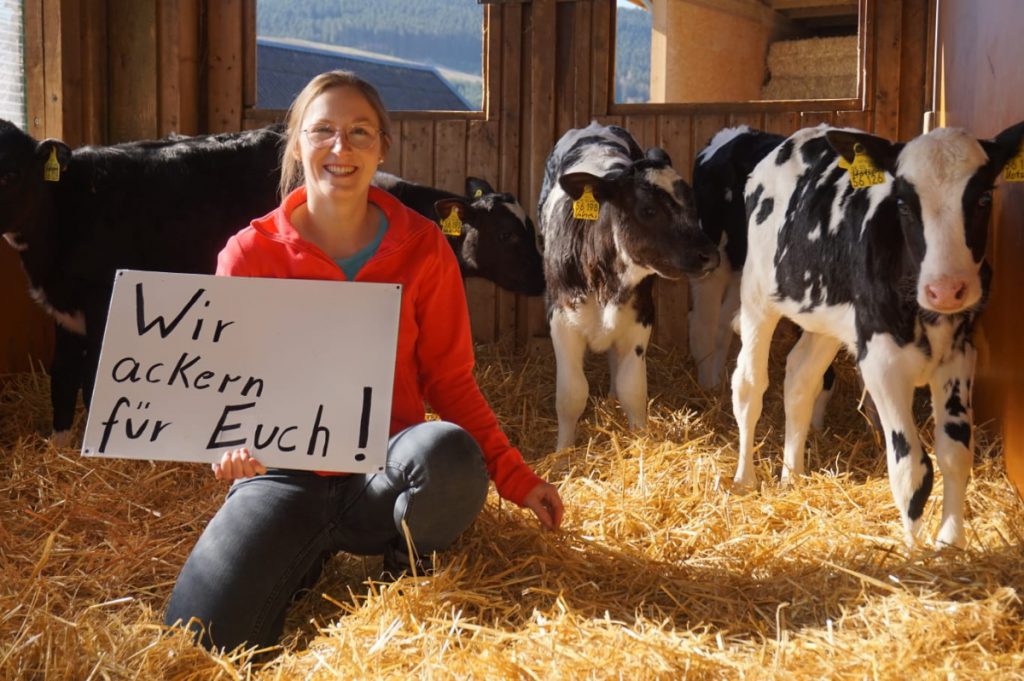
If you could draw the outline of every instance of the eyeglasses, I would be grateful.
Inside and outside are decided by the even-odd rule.
[[[369,125],[360,123],[354,123],[342,128],[336,128],[330,125],[319,124],[303,130],[311,146],[315,148],[324,148],[333,147],[340,136],[344,134],[344,139],[353,149],[364,150],[371,148],[376,141],[381,137],[382,133],[379,129]]]

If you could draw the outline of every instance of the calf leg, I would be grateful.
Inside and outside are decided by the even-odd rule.
[[[55,324],[55,344],[53,358],[50,369],[51,404],[52,410],[53,430],[52,441],[59,446],[70,445],[70,430],[73,423],[78,393],[83,384],[86,363],[87,345],[84,337],[63,327],[59,324]]]
[[[943,496],[942,519],[936,542],[963,548],[965,543],[964,528],[965,496],[973,459],[972,402],[971,392],[973,381],[976,352],[969,344],[962,352],[954,352],[952,356],[936,368],[930,383],[935,429],[934,437],[936,458],[943,477]]]
[[[919,439],[912,412],[915,368],[910,357],[900,357],[915,351],[910,349],[903,352],[888,335],[875,335],[868,344],[867,353],[860,362],[861,373],[878,411],[885,441],[890,487],[904,526],[905,536],[908,546],[913,546],[919,530],[921,517],[933,484],[933,470],[931,460],[924,451]]]
[[[573,446],[575,442],[576,425],[585,408],[589,387],[583,368],[586,342],[582,334],[568,322],[561,310],[555,310],[552,316],[550,330],[556,362],[556,409],[558,420],[558,430],[557,449]]]
[[[627,415],[631,429],[636,430],[646,426],[647,418],[647,393],[646,356],[652,327],[635,323],[624,331],[608,352],[615,355],[616,372],[614,378],[617,396]]]
[[[830,364],[823,373],[820,385],[820,390],[814,403],[811,421],[811,427],[819,431],[824,429],[824,420],[826,409],[834,390],[834,386],[836,378],[836,373],[834,367]]]
[[[780,315],[766,309],[761,304],[742,305],[739,315],[741,346],[732,380],[732,401],[739,432],[739,445],[738,462],[734,483],[740,487],[753,487],[756,481],[753,465],[753,442],[754,430],[763,406],[763,394],[768,384],[768,362],[771,339]]]
[[[786,424],[785,433],[784,462],[781,477],[783,482],[788,482],[792,477],[804,474],[804,453],[807,434],[817,407],[815,400],[820,397],[821,375],[833,360],[840,347],[840,342],[832,337],[816,333],[804,332],[787,357],[784,395]]]
[[[690,351],[698,370],[698,384],[705,389],[710,389],[718,385],[721,379],[721,367],[717,366],[716,358],[718,353],[716,344],[720,321],[720,314],[724,298],[730,279],[730,268],[727,259],[723,257],[718,269],[703,278],[690,280],[691,293],[693,302],[688,324]]]
[[[731,272],[729,282],[719,313],[718,328],[715,343],[714,371],[716,376],[715,385],[719,385],[726,373],[725,369],[733,339],[737,332],[734,328],[738,311],[740,306],[740,292],[741,274],[737,272]]]

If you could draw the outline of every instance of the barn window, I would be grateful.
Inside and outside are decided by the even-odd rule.
[[[483,7],[474,0],[445,0],[430,2],[409,2],[405,0],[256,0],[256,108],[283,110],[312,76],[334,68],[353,71],[376,86],[386,107],[392,111],[424,110],[481,111],[483,99]]]
[[[858,74],[862,72],[860,54],[858,0],[617,0],[616,26],[615,103],[697,103],[790,100],[854,99],[858,97]]]
[[[7,120],[25,130],[25,90],[23,60],[23,25],[22,4],[20,0],[0,0],[0,119]]]

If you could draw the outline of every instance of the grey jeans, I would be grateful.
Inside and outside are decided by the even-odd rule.
[[[447,548],[471,523],[484,505],[489,479],[479,447],[467,432],[448,422],[426,422],[406,429],[390,438],[385,472],[370,475],[322,476],[306,471],[271,469],[266,474],[234,482],[224,503],[204,531],[182,569],[170,599],[165,618],[167,625],[181,625],[200,633],[203,646],[231,649],[242,643],[261,646],[274,645],[280,638],[286,610],[296,592],[313,584],[327,558],[339,551],[368,555],[407,551],[401,521],[407,523],[417,552],[424,555]]]

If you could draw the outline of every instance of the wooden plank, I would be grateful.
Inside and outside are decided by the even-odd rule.
[[[109,0],[108,8],[110,48],[110,97],[108,130],[110,143],[158,137],[157,104],[156,6],[152,3],[140,3],[133,0]]]
[[[530,57],[530,142],[528,191],[523,191],[521,195],[528,197],[529,205],[536,205],[543,179],[546,159],[556,141],[556,113],[555,108],[556,60],[568,58],[568,52],[555,49],[559,34],[558,16],[570,21],[571,15],[564,11],[560,16],[556,11],[555,0],[534,0],[531,6]],[[543,304],[539,298],[528,298],[520,297],[518,301],[517,341],[524,346],[532,336],[546,335],[546,322]]]
[[[433,185],[434,155],[433,137],[434,127],[433,122],[417,120],[418,121],[404,121],[401,125],[401,140],[402,154],[401,177],[412,182],[429,185]]]
[[[82,65],[83,49],[81,31],[81,0],[61,0],[61,37],[60,41],[62,66],[61,91],[64,141],[74,148],[83,144],[83,126]]]
[[[786,112],[784,113],[766,113],[764,117],[764,130],[769,132],[786,136],[790,135],[800,128],[800,118],[798,113],[792,112]]]
[[[876,37],[874,99],[874,133],[892,140],[899,135],[900,97],[900,40],[902,32],[902,3],[878,1],[876,5]]]
[[[435,125],[435,149],[434,154],[435,162],[433,186],[462,195],[465,187],[467,144],[467,127],[465,121],[438,121]]]
[[[577,54],[575,47],[580,32],[575,23],[575,5],[559,2],[556,8],[556,28],[554,66],[555,119],[553,136],[555,140],[568,129],[575,127],[574,123],[579,93],[575,91],[575,58]]]
[[[691,181],[692,158],[694,153],[691,138],[691,117],[659,116],[658,125],[658,135],[655,143],[667,152],[672,160],[672,165],[687,182]]]
[[[653,343],[662,348],[686,348],[688,340],[687,332],[689,300],[689,283],[685,278],[677,281],[659,279],[654,288],[656,322],[654,326]],[[659,116],[655,143],[666,151],[672,159],[673,166],[686,181],[690,183],[692,176],[692,165],[695,149],[692,137],[693,120],[687,116]]]
[[[763,130],[764,122],[764,112],[737,112],[729,114],[727,124],[731,127],[736,127],[745,125],[752,129],[759,130]]]
[[[900,62],[901,68],[899,94],[899,127],[898,140],[908,140],[922,133],[923,113],[931,108],[926,85],[926,64],[930,55],[927,50],[929,42],[928,4],[927,0],[904,0],[903,5],[902,29],[900,43]]]
[[[256,103],[257,82],[256,46],[255,41],[257,33],[256,8],[256,0],[244,0],[242,9],[243,17],[242,37],[243,57],[243,95],[242,102],[243,110],[255,107]]]
[[[809,111],[800,113],[800,128],[813,127],[822,124],[833,125],[835,112],[831,111]]]
[[[531,91],[529,83],[529,41],[526,28],[525,8],[522,4],[503,6],[501,87],[502,97],[500,108],[501,115],[500,166],[501,189],[515,194],[524,205],[530,206],[529,182],[525,175],[529,167],[528,158],[528,140],[523,129],[524,115],[529,122]],[[496,339],[515,337],[517,344],[528,332],[528,322],[518,323],[516,296],[508,291],[495,287],[495,327]]]
[[[520,60],[522,45],[522,7],[517,4],[502,6],[501,62],[500,69],[501,75],[499,113],[498,120],[500,127],[500,155],[499,182],[503,190],[519,195],[519,165],[518,160],[520,145],[520,111],[519,107],[521,80]]]
[[[180,26],[178,19],[180,9],[178,0],[158,0],[157,6],[158,84],[158,132],[161,137],[180,130],[181,94],[181,68],[179,53],[181,37]]]
[[[23,2],[24,42],[24,61],[26,94],[27,132],[37,139],[44,139],[47,135],[46,126],[46,98],[44,32],[44,15],[42,2]]]
[[[740,112],[789,112],[812,108],[816,110],[841,110],[858,109],[863,106],[860,98],[839,99],[805,100],[779,100],[761,101],[757,100],[725,102],[661,103],[616,103],[609,107],[608,114],[617,115],[658,114],[670,114],[693,115],[702,113],[725,114]]]
[[[591,116],[606,116],[612,101],[614,74],[614,22],[615,4],[609,0],[594,0],[592,14],[591,51],[592,56],[591,67]]]
[[[691,168],[693,164],[694,158],[699,151],[706,147],[714,135],[727,126],[727,116],[718,114],[703,114],[694,117],[693,122],[693,154],[688,162]]]
[[[629,131],[640,146],[644,150],[657,144],[657,116],[647,115],[629,116],[625,117],[625,123],[624,127]]]
[[[211,132],[237,131],[241,129],[243,94],[243,42],[242,38],[243,16],[243,0],[219,0],[207,4],[207,94],[206,127]]]
[[[82,99],[82,143],[87,144],[101,144],[107,141],[108,66],[107,7],[105,0],[85,0],[81,11],[82,59],[81,75],[82,79],[81,95]]]
[[[591,92],[593,68],[591,43],[593,15],[591,2],[580,2],[574,4],[575,15],[574,24],[574,74],[575,108],[572,127],[584,127],[589,124],[593,114],[592,107]]]
[[[839,111],[834,114],[833,124],[838,127],[849,127],[867,131],[871,128],[873,116],[871,112],[867,111]]]
[[[486,120],[493,120],[499,114],[496,106],[500,100],[501,86],[501,56],[502,14],[500,9],[488,5],[484,8],[483,39],[484,46],[482,71],[484,79],[483,110]]]
[[[466,146],[466,174],[484,179],[495,185],[498,175],[498,160],[497,156],[500,126],[498,120],[492,121],[472,121],[468,123]],[[473,336],[477,342],[492,342],[497,340],[497,288],[494,283],[480,278],[471,278],[466,280],[466,290]]]
[[[61,37],[62,31],[60,2],[48,2],[43,4],[42,18],[43,62],[44,71],[43,78],[45,105],[43,111],[45,136],[63,138],[64,134],[62,75],[62,54]]]

